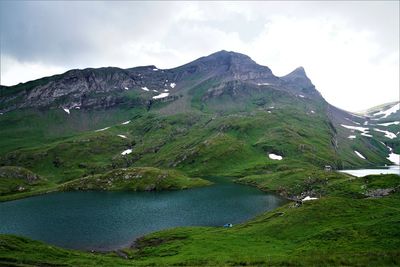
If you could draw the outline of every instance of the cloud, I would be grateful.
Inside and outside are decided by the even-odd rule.
[[[1,84],[7,84],[7,81],[16,81],[11,84],[19,83],[17,81],[28,81],[43,77],[65,72],[67,69],[63,67],[59,66],[53,66],[46,64],[41,63],[43,62],[19,62],[14,58],[2,55],[1,62],[3,66],[7,66],[7,68],[2,68],[1,77]]]
[[[356,111],[384,102],[392,101],[398,99],[399,77],[399,67],[398,52],[387,53],[375,40],[374,33],[367,31],[357,31],[353,29],[346,23],[328,20],[324,18],[300,19],[293,19],[285,17],[276,17],[266,24],[264,32],[249,47],[248,54],[256,58],[257,54],[260,63],[269,65],[276,75],[283,75],[288,73],[297,66],[304,66],[310,78],[328,101],[346,109]]]
[[[2,56],[1,82],[8,85],[65,71],[72,68],[114,66],[126,68],[141,65],[154,64],[161,68],[172,68],[186,63],[197,58],[223,49],[245,53],[261,64],[269,66],[276,75],[284,75],[300,65],[305,67],[307,73],[326,99],[339,107],[354,111],[398,98],[399,78],[399,42],[398,37],[399,2],[393,2],[289,2],[135,2],[25,2],[12,2],[2,1],[0,5],[0,21]]]

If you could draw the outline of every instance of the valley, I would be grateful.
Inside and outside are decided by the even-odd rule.
[[[377,168],[381,166],[400,165],[400,103],[393,102],[356,114],[334,107],[323,98],[301,67],[282,77],[276,77],[268,67],[259,65],[246,55],[224,50],[172,69],[159,69],[153,65],[126,69],[110,68],[76,70],[10,87],[0,86],[0,202],[0,210],[12,200],[53,192],[39,197],[50,197],[56,194],[90,194],[97,193],[138,194],[139,191],[158,191],[139,194],[177,194],[182,192],[160,192],[172,190],[188,189],[184,194],[218,187],[206,177],[229,177],[229,182],[247,185],[292,200],[271,210],[259,207],[251,216],[228,229],[212,224],[175,224],[170,226],[193,226],[173,228],[150,234],[136,240],[135,245],[104,253],[94,253],[55,247],[21,237],[0,235],[0,263],[22,265],[108,266],[113,265],[283,265],[322,265],[395,266],[399,264],[400,233],[396,226],[400,219],[398,215],[400,181],[397,174],[374,175],[358,177],[336,171],[344,169]]]

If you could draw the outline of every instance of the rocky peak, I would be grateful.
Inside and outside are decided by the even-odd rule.
[[[306,74],[305,69],[301,66],[299,67],[298,67],[294,70],[285,76],[281,77],[284,78],[305,78],[309,79],[308,78]]]
[[[296,86],[301,87],[301,89],[305,89],[314,88],[314,86],[311,81],[306,74],[306,73],[303,67],[300,66],[285,76],[281,77],[282,80]]]
[[[268,67],[259,65],[248,56],[240,53],[223,50],[198,59],[181,67],[191,71],[189,73],[208,73],[213,76],[220,77],[224,80],[246,80],[269,79],[274,79],[276,78]]]
[[[248,68],[257,68],[261,67],[265,68],[269,70],[268,68],[259,65],[248,56],[240,53],[229,51],[222,50],[222,51],[217,52],[205,57],[200,58],[192,63],[199,63],[211,66],[217,65],[224,66],[228,69],[238,68],[245,66]]]

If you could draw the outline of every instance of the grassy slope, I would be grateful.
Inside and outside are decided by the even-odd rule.
[[[51,109],[46,111],[29,109],[23,110],[19,110],[0,115],[0,155],[19,149],[26,148],[36,147],[67,138],[83,132],[103,128],[108,126],[126,121],[130,118],[138,116],[142,113],[142,109],[133,109],[124,108],[120,109],[96,110],[89,111],[72,109],[69,115],[61,109]]]
[[[135,248],[126,249],[122,252],[130,259],[123,259],[113,254],[103,255],[60,249],[27,239],[10,236],[0,236],[0,259],[4,264],[49,265],[63,264],[67,266],[86,266],[129,265],[134,266],[147,265],[235,265],[312,266],[318,265],[385,266],[397,266],[400,262],[400,231],[397,226],[400,219],[399,211],[400,197],[399,193],[400,183],[397,175],[370,176],[363,178],[351,178],[347,176],[337,179],[331,176],[336,185],[335,190],[328,190],[326,196],[318,200],[306,202],[301,207],[294,207],[293,202],[270,212],[263,214],[252,220],[229,229],[210,227],[188,227],[172,229],[151,234],[137,241]],[[364,198],[363,193],[378,188],[397,188],[397,192],[382,198]]]

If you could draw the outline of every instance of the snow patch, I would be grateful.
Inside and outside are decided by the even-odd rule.
[[[151,90],[154,92],[159,92],[156,90]]]
[[[99,132],[104,131],[110,128],[111,127],[106,127],[101,129],[95,130],[95,132]]]
[[[156,68],[151,69],[154,71],[158,71],[158,69]]]
[[[128,87],[124,87],[125,90],[129,90],[129,88]]]
[[[121,151],[121,155],[126,155],[132,153],[132,149],[128,149],[122,152]]]
[[[365,121],[363,125],[368,125],[368,121]]]
[[[361,135],[368,137],[373,137],[373,136],[369,134],[369,128],[363,127],[353,126],[341,124],[342,127],[353,130],[354,132],[354,130],[362,132],[361,133]]]
[[[304,201],[308,201],[313,200],[317,200],[318,198],[307,196],[301,200]]]
[[[354,151],[357,156],[363,159],[366,159],[361,153],[355,150],[356,151]]]
[[[281,160],[284,158],[282,156],[271,153],[270,152],[269,157],[270,159],[275,160]]]
[[[391,114],[397,112],[399,109],[400,111],[400,103],[398,103],[396,104],[390,108],[386,110],[380,111],[376,113],[373,114],[373,116],[376,116],[383,115],[382,119],[387,117]]]
[[[149,91],[150,90],[146,87],[141,87],[141,89],[145,91]]]
[[[126,121],[120,124],[124,125],[128,124],[132,121],[129,120],[130,121]]]
[[[170,83],[170,87],[173,88],[176,86],[176,83]]]
[[[119,134],[118,136],[125,139],[128,138],[124,135],[121,135]]]
[[[154,99],[159,99],[167,97],[169,94],[170,93],[162,93],[158,95],[151,97]]]
[[[311,110],[311,113],[314,114],[316,112],[313,110]]]
[[[70,114],[70,110],[67,108],[62,108],[66,113]]]
[[[391,147],[387,146],[387,147],[390,151],[389,155],[388,155],[387,159],[396,165],[400,165],[400,156],[399,154],[393,153],[393,149]]]
[[[396,125],[400,124],[400,121],[395,121],[393,122],[383,123],[377,125],[385,126]]]
[[[388,131],[377,129],[379,128],[374,128],[375,131],[384,133],[385,135],[385,137],[392,139],[396,138],[396,134],[393,133]]]
[[[272,85],[269,83],[266,82],[262,83],[257,83],[258,86],[265,85]]]
[[[298,94],[299,97],[304,98],[305,96],[300,94],[299,96]]]
[[[359,131],[364,133],[368,133],[369,128],[363,127],[353,126],[341,124],[342,127],[353,130]]]
[[[355,139],[357,137],[355,135],[351,135],[347,137],[350,139]]]

